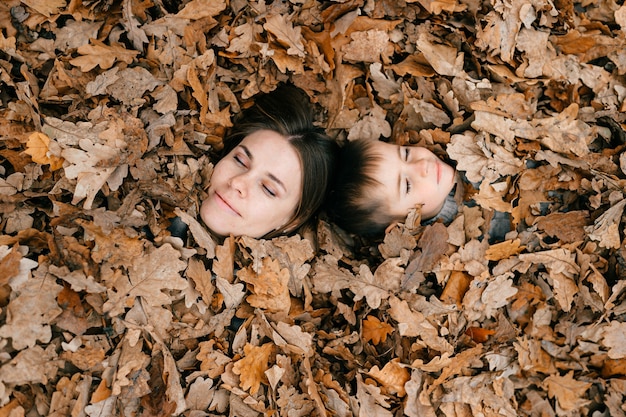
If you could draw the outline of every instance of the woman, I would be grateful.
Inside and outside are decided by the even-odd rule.
[[[335,165],[336,145],[324,132],[313,124],[313,116],[308,97],[299,89],[284,86],[258,99],[253,106],[245,111],[224,140],[224,157],[215,165],[206,199],[201,204],[200,215],[203,221],[212,232],[220,236],[245,235],[256,238],[270,238],[278,235],[291,233],[310,219],[320,207],[326,196],[328,185]]]

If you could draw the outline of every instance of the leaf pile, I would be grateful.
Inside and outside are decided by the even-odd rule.
[[[0,6],[0,414],[8,416],[114,415],[259,416],[626,416],[626,256],[625,241],[626,139],[626,7],[618,1],[438,0],[254,1],[226,0],[6,0]],[[304,88],[316,106],[320,123],[339,142],[359,137],[425,145],[452,158],[475,186],[466,189],[465,204],[452,224],[420,226],[415,216],[391,229],[381,242],[349,236],[321,219],[313,231],[269,241],[240,238],[216,242],[196,219],[223,135],[242,108],[283,81]],[[509,213],[511,231],[498,240],[488,234],[495,212]],[[190,227],[185,241],[169,233],[170,220],[176,216]]]

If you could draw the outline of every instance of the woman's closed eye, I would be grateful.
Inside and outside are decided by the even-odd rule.
[[[406,177],[405,180],[405,195],[408,195],[410,193],[411,189],[411,183],[408,177]]]
[[[410,149],[409,147],[405,147],[404,150],[404,161],[409,161],[410,153]]]
[[[262,187],[265,194],[273,198],[277,197],[277,193],[276,191],[271,185],[263,184]]]
[[[242,167],[247,167],[246,160],[244,156],[239,154],[235,154],[233,157],[234,159],[236,164]]]

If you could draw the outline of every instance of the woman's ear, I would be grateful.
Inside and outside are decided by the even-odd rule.
[[[385,232],[385,234],[389,233],[392,229],[398,225],[399,221],[395,221],[395,219],[390,225],[386,227]]]

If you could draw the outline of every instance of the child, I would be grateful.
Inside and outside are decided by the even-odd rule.
[[[417,146],[402,146],[379,141],[357,140],[348,143],[339,151],[337,172],[334,179],[333,190],[328,202],[328,213],[332,221],[347,231],[362,235],[373,235],[382,234],[387,227],[396,222],[404,221],[411,209],[421,206],[421,219],[432,221],[442,218],[445,223],[450,222],[456,214],[457,206],[453,195],[458,176],[455,169],[426,148]]]

